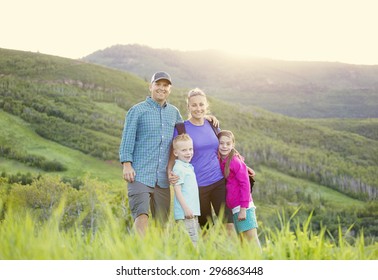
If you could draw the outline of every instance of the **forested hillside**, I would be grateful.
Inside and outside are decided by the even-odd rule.
[[[0,182],[0,186],[7,186],[5,193],[10,195],[12,186],[18,190],[14,183],[30,184],[33,179],[48,174],[61,174],[65,181],[79,189],[81,185],[88,187],[82,177],[89,172],[91,177],[114,184],[122,185],[118,160],[118,150],[125,114],[132,105],[145,99],[148,94],[148,83],[132,74],[80,61],[32,53],[0,49],[0,123],[4,128],[0,136],[0,171],[5,181]],[[353,225],[357,232],[363,229],[368,236],[374,237],[378,235],[377,215],[378,163],[378,143],[375,134],[357,133],[358,123],[354,122],[349,125],[322,124],[271,113],[258,107],[237,105],[214,98],[210,98],[212,113],[220,119],[222,128],[234,130],[238,148],[257,172],[255,200],[261,207],[261,219],[273,223],[277,219],[267,219],[281,209],[291,214],[300,206],[306,216],[314,210],[313,225],[316,230],[326,223],[331,231],[337,229],[340,216],[343,227]],[[187,90],[175,87],[169,101],[178,106],[184,118],[186,114],[185,95]],[[70,157],[82,157],[84,163],[75,165]],[[151,75],[150,71],[144,75]],[[49,149],[43,150],[48,145]]]
[[[158,69],[164,69],[172,74],[175,85],[181,87],[200,87],[205,89],[208,94],[228,101],[248,105],[253,105],[264,108],[270,111],[301,118],[378,118],[378,65],[372,66],[325,62],[301,62],[281,61],[261,58],[235,57],[216,51],[195,51],[185,52],[166,49],[154,49],[146,46],[136,45],[116,45],[93,53],[83,58],[83,60],[134,73],[148,81],[148,74]]]
[[[378,119],[374,118],[369,119],[313,119],[307,119],[306,122],[310,124],[315,124],[328,127],[334,130],[351,132],[373,140],[378,140]]]

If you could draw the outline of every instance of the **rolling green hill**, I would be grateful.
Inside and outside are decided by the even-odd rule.
[[[27,156],[40,156],[52,161],[58,161],[67,169],[64,171],[44,171],[37,167],[28,165],[28,162],[0,157],[0,171],[11,174],[16,172],[25,173],[30,173],[35,175],[44,174],[59,175],[63,177],[72,178],[82,177],[86,175],[106,181],[114,185],[120,185],[121,169],[118,161],[105,161],[90,156],[71,148],[63,146],[58,143],[51,141],[40,136],[33,130],[30,124],[16,116],[0,111],[0,126],[2,127],[0,139],[1,143],[6,143],[14,150]]]
[[[131,74],[85,62],[40,54],[0,49],[0,124],[3,128],[0,137],[0,172],[9,177],[18,172],[44,175],[59,174],[67,180],[73,180],[88,175],[118,187],[122,187],[121,172],[118,162],[118,150],[125,114],[132,105],[143,100],[149,94],[146,81]],[[260,108],[246,105],[236,105],[210,97],[211,111],[220,119],[222,128],[234,130],[237,140],[237,147],[257,172],[257,185],[254,198],[261,209],[261,218],[268,222],[275,211],[282,208],[291,214],[300,206],[307,214],[315,209],[314,228],[325,222],[331,230],[337,228],[338,217],[342,215],[342,223],[347,226],[354,224],[357,231],[363,228],[368,235],[378,236],[377,214],[378,164],[378,141],[373,137],[345,129],[271,113]],[[175,88],[169,101],[178,106],[184,117],[186,113],[185,97],[186,89]],[[358,122],[350,126],[358,128]]]
[[[334,130],[343,131],[354,133],[373,140],[378,140],[378,119],[369,119],[313,119],[309,119],[305,121],[308,123],[315,124],[328,127]]]
[[[174,79],[174,84],[179,87],[201,87],[210,95],[232,102],[248,105],[255,105],[271,111],[295,117],[308,118],[378,118],[378,66],[353,65],[349,64],[324,62],[296,62],[254,58],[238,58],[216,51],[197,51],[185,52],[166,49],[154,49],[146,46],[136,45],[116,45],[93,53],[83,58],[83,60],[134,73],[148,81],[149,75],[157,69],[164,69],[170,73]]]

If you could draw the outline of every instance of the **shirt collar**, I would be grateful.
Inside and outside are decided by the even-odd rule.
[[[185,167],[187,167],[191,165],[190,163],[182,161],[183,160],[176,159],[175,162]]]
[[[151,96],[147,96],[146,101],[146,102],[155,107],[160,108],[165,108],[167,106],[167,102],[164,103],[162,107],[159,103],[154,100],[153,100]]]

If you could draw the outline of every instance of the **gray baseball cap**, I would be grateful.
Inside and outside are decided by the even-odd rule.
[[[163,71],[159,71],[154,74],[153,75],[151,79],[151,83],[153,83],[160,80],[164,79],[169,81],[170,84],[172,84],[171,78],[169,74]]]

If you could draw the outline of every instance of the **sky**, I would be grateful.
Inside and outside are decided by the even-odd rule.
[[[94,52],[114,45],[139,44],[157,48],[166,48],[183,51],[217,49],[234,55],[289,60],[312,61],[334,61],[355,64],[378,65],[378,18],[377,13],[378,1],[372,0],[184,0],[0,0],[0,48],[12,49],[44,53],[70,58],[81,58]]]

